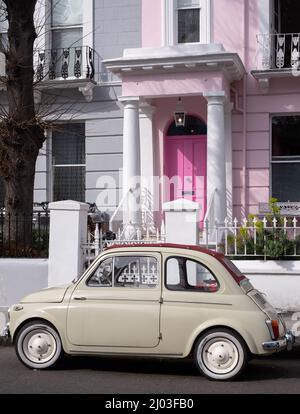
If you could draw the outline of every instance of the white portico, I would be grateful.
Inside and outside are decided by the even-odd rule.
[[[221,45],[185,45],[181,46],[153,49],[140,49],[126,50],[122,58],[105,62],[108,69],[122,77],[123,85],[123,95],[119,100],[124,104],[123,169],[123,189],[132,199],[124,216],[124,224],[138,225],[146,220],[151,223],[161,213],[163,203],[174,199],[185,198],[201,204],[202,220],[210,209],[210,220],[224,221],[225,217],[231,214],[230,194],[232,186],[231,116],[230,91],[231,82],[241,80],[244,74],[244,68],[237,54],[226,53]],[[187,116],[185,129],[176,129],[172,123],[178,98],[182,99]],[[178,184],[179,192],[166,192],[165,183],[157,181],[166,175],[170,177],[176,175],[185,183]],[[137,176],[142,176],[142,202],[139,209],[133,208],[136,203],[133,199],[136,180]]]

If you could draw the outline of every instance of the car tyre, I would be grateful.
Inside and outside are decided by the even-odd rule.
[[[197,367],[201,374],[212,380],[226,381],[236,379],[244,370],[247,365],[249,358],[249,351],[243,339],[236,333],[228,329],[212,329],[201,336],[196,344],[194,352],[194,359]]]
[[[36,369],[40,370],[54,368],[60,360],[63,354],[62,343],[59,335],[55,329],[49,324],[45,322],[30,322],[22,327],[17,334],[15,342],[15,347],[17,355],[21,362],[30,369]]]

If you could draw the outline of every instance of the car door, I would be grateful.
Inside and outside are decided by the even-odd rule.
[[[153,348],[159,344],[160,330],[161,284],[160,278],[161,270],[161,259],[159,254],[123,254],[103,257],[95,268],[75,289],[70,300],[67,319],[67,333],[69,341],[74,345],[81,346],[106,347],[120,347]]]
[[[182,354],[188,345],[188,341],[193,337],[199,326],[205,324],[206,322],[226,313],[232,307],[228,305],[228,299],[222,294],[224,287],[218,273],[208,260],[195,258],[187,254],[173,256],[165,255],[165,265],[164,263],[165,275],[164,287],[162,292],[163,302],[161,317],[161,331],[163,339],[163,344],[174,353]],[[218,280],[215,275],[218,274]]]

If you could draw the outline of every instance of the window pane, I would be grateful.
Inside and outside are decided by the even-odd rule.
[[[52,161],[53,165],[66,165],[71,164],[76,165],[81,164],[85,165],[85,125],[78,123],[63,124],[56,126],[57,130],[53,131],[52,138]]]
[[[288,163],[286,164],[273,164],[272,169],[272,175],[273,189],[272,193],[273,197],[277,198],[281,202],[299,202],[300,198],[300,163]]]
[[[206,292],[214,292],[218,291],[218,284],[216,280],[210,271],[204,266],[197,262],[187,260],[186,264],[187,280],[189,286]]]
[[[88,282],[88,286],[93,287],[111,287],[112,285],[113,263],[112,258],[109,258],[101,263],[92,276],[89,280]]]
[[[168,130],[167,135],[170,136],[176,136],[197,135],[207,135],[207,127],[205,123],[200,119],[196,117],[192,116],[186,116],[186,120],[185,125],[184,127],[177,127],[175,121],[171,124]]]
[[[52,32],[52,47],[53,49],[57,49],[73,47],[81,47],[82,45],[82,29],[77,29],[54,30]]]
[[[167,261],[166,272],[167,272],[166,279],[166,285],[169,290],[178,291],[186,291],[209,292],[213,293],[219,291],[219,286],[217,281],[211,272],[204,266],[198,262],[181,257],[177,257],[175,258],[171,258]]]
[[[152,288],[158,285],[158,263],[156,259],[151,257],[115,257],[114,274],[114,287],[122,287],[145,288],[149,287]]]
[[[272,121],[273,125],[272,137],[273,143],[273,157],[292,156],[300,156],[300,116],[283,116],[278,117],[274,117]]]
[[[53,167],[53,201],[72,200],[81,202],[85,202],[85,167]]]
[[[178,260],[174,258],[175,259],[169,259],[167,263],[167,277],[166,282],[168,286],[175,286],[180,285],[180,271],[179,264]]]
[[[78,25],[82,24],[83,20],[83,0],[52,0],[52,26],[58,26],[63,25],[61,26],[72,25]]]
[[[200,41],[200,9],[191,9],[189,10],[178,10],[178,43],[192,43]]]

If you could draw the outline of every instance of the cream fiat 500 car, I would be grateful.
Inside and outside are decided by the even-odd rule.
[[[213,380],[228,380],[237,377],[244,369],[251,355],[266,355],[292,347],[293,336],[288,332],[276,311],[227,258],[219,254],[194,247],[171,245],[133,245],[107,249],[94,262],[81,278],[68,286],[48,289],[28,296],[10,309],[10,324],[8,328],[20,360],[30,369],[46,369],[54,366],[64,353],[71,355],[116,355],[179,358],[193,357],[196,365],[202,374]]]

